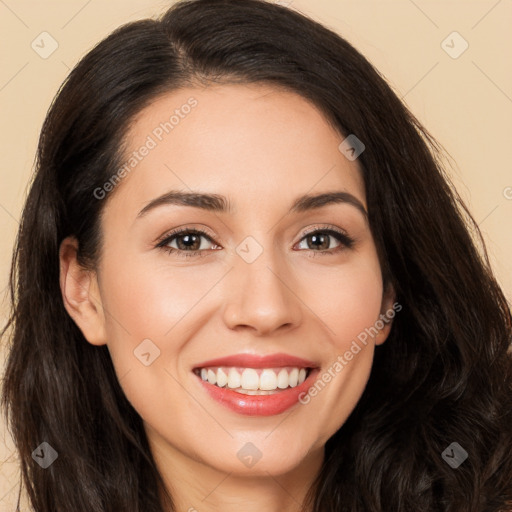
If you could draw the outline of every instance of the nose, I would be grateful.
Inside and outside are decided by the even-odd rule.
[[[276,331],[292,330],[299,325],[302,319],[302,313],[301,302],[294,289],[293,277],[284,267],[283,262],[278,267],[276,259],[272,258],[269,251],[266,251],[250,264],[239,257],[235,263],[235,267],[230,273],[230,280],[225,285],[229,290],[223,313],[224,322],[232,330],[251,329],[255,335],[261,336],[270,334]]]

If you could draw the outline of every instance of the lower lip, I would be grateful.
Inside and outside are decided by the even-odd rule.
[[[279,414],[289,409],[298,403],[301,393],[306,393],[311,386],[319,372],[319,369],[313,369],[303,383],[293,388],[290,388],[271,395],[249,395],[238,393],[228,388],[221,388],[208,382],[197,376],[204,388],[213,399],[235,412],[240,414],[252,416],[270,416]]]

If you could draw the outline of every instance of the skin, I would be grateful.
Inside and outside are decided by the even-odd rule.
[[[340,203],[301,213],[287,213],[296,196],[333,191],[348,191],[366,207],[364,181],[357,161],[349,161],[337,148],[345,137],[335,131],[316,107],[301,96],[260,84],[181,89],[160,97],[138,115],[127,138],[128,153],[140,147],[158,124],[193,96],[199,104],[128,174],[106,200],[102,222],[103,250],[96,271],[83,269],[76,263],[76,240],[68,238],[61,245],[61,288],[67,310],[91,345],[107,344],[123,391],[143,419],[153,455],[180,511],[296,511],[322,463],[325,443],[349,417],[367,384],[375,347],[388,338],[390,322],[309,402],[274,416],[260,417],[239,415],[209,398],[191,370],[199,362],[237,353],[266,354],[281,352],[316,361],[324,372],[349,349],[353,340],[393,306],[393,290],[384,290],[375,244],[364,216],[351,204]],[[216,193],[229,197],[233,213],[211,212],[188,206],[163,205],[137,219],[137,214],[150,201],[171,189]],[[213,239],[200,238],[204,256],[181,257],[156,247],[157,239],[175,227],[205,228]],[[325,250],[307,246],[306,228],[341,228],[357,241],[348,249],[331,236]],[[256,260],[248,264],[235,250],[248,235],[254,238],[264,250]],[[160,349],[160,356],[146,367],[133,354],[143,339],[149,339]],[[251,469],[240,462],[236,453],[249,441],[263,454]]]

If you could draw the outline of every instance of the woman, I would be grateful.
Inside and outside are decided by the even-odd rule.
[[[71,73],[48,113],[40,139],[36,174],[23,214],[12,272],[12,341],[2,396],[21,461],[23,480],[35,511],[115,511],[214,510],[504,512],[512,504],[511,330],[511,312],[485,257],[481,257],[470,235],[479,230],[442,172],[436,143],[363,56],[336,34],[296,12],[258,0],[195,0],[176,3],[160,20],[142,20],[121,27],[90,51]]]

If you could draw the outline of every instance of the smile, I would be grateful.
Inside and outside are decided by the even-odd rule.
[[[299,396],[307,391],[313,384],[320,371],[319,363],[286,354],[277,354],[261,356],[250,354],[237,354],[231,356],[203,362],[196,365],[193,370],[199,384],[208,397],[225,407],[239,414],[253,416],[269,416],[279,414],[299,404]]]
[[[249,395],[265,395],[277,393],[288,388],[294,388],[303,383],[311,369],[307,368],[290,367],[258,369],[252,368],[228,367],[212,367],[208,368],[195,369],[195,373],[205,381],[220,388],[227,388],[232,389],[236,392]]]

